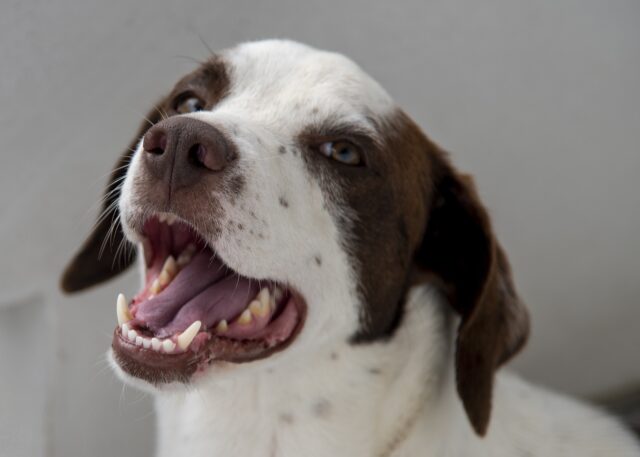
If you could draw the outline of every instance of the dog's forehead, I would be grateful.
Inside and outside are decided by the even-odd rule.
[[[290,122],[294,119],[307,120],[322,120],[328,118],[335,122],[347,122],[368,125],[371,118],[383,117],[394,110],[394,102],[384,89],[351,60],[340,54],[323,51],[295,42],[284,40],[267,40],[242,44],[221,54],[229,79],[229,92],[218,108],[226,110],[240,110],[255,117],[261,115],[280,122],[286,120]]]

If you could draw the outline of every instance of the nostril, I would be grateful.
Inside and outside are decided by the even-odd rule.
[[[205,147],[201,144],[195,144],[189,149],[188,154],[188,158],[191,163],[200,167],[206,167],[206,161],[207,151]]]
[[[143,144],[143,149],[147,152],[152,154],[159,155],[163,154],[166,149],[167,143],[167,137],[166,133],[162,130],[158,129],[152,129],[144,135]]]

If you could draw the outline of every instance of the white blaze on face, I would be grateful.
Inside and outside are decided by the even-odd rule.
[[[243,184],[240,193],[232,196],[227,189],[210,191],[222,208],[221,234],[210,243],[222,260],[239,273],[252,278],[276,280],[289,285],[302,294],[309,307],[304,329],[292,349],[317,345],[322,340],[347,339],[358,330],[359,302],[354,266],[347,253],[349,247],[334,217],[336,213],[349,217],[349,209],[336,204],[341,193],[336,184],[335,195],[326,196],[318,182],[319,176],[311,176],[303,155],[313,153],[300,147],[299,136],[313,126],[349,124],[376,135],[371,119],[380,120],[395,109],[395,105],[383,89],[350,60],[339,54],[320,51],[291,41],[272,40],[244,44],[221,54],[230,82],[227,94],[213,109],[187,115],[211,124],[222,130],[237,147],[239,159],[228,172],[241,178]],[[139,158],[135,157],[129,170],[120,206],[125,209],[132,199],[132,176],[140,172]]]

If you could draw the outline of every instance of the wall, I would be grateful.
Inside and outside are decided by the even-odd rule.
[[[434,139],[452,152],[455,163],[473,173],[515,270],[516,282],[534,317],[533,339],[514,367],[535,381],[578,395],[598,395],[640,383],[638,356],[640,309],[640,186],[637,180],[640,170],[640,3],[634,0],[446,1],[409,0],[386,2],[325,0],[314,4],[292,0],[263,2],[231,1],[4,1],[0,9],[0,238],[4,257],[0,285],[0,456],[149,455],[153,444],[153,414],[149,397],[122,386],[105,365],[104,356],[115,320],[114,303],[117,291],[134,291],[136,278],[131,274],[94,291],[71,298],[61,296],[56,287],[59,272],[93,222],[106,175],[152,102],[208,52],[203,42],[215,49],[261,37],[287,37],[348,54],[379,80]]]

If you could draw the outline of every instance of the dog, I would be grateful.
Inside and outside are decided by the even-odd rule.
[[[125,382],[154,393],[157,413],[157,456],[310,456],[387,457],[430,456],[639,456],[640,446],[617,420],[585,404],[535,387],[500,368],[524,346],[529,330],[529,316],[514,287],[510,267],[470,177],[456,170],[445,152],[432,142],[373,79],[346,57],[287,40],[268,40],[241,44],[211,57],[183,79],[148,114],[139,132],[112,172],[105,194],[103,215],[62,276],[62,289],[76,292],[110,279],[139,260],[142,288],[130,301],[121,293],[116,300],[117,321],[109,356],[114,369]]]

